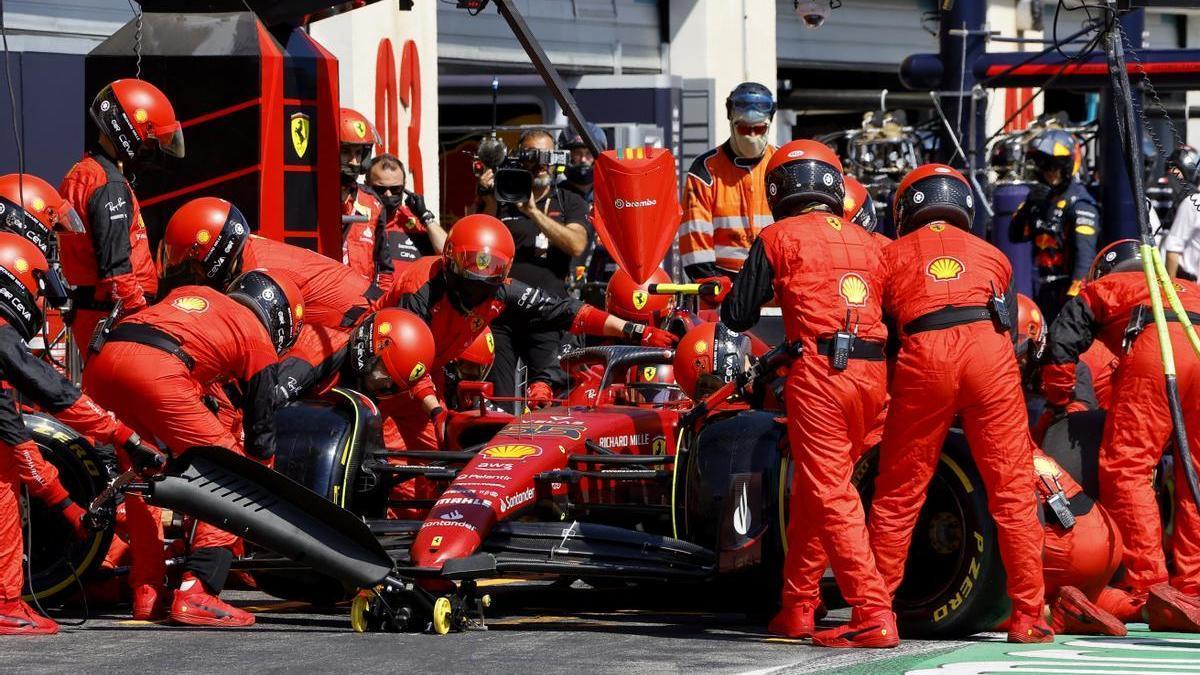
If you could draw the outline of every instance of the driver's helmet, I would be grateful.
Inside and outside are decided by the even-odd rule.
[[[641,402],[656,404],[666,403],[681,398],[681,393],[674,376],[674,369],[672,365],[659,364],[636,366],[631,368],[626,379],[626,388],[635,393]]]
[[[470,345],[451,363],[455,373],[460,381],[475,381],[480,382],[486,379],[493,365],[495,352],[494,338],[490,327],[484,327],[483,331],[477,335]]]
[[[677,346],[673,364],[673,373],[680,389],[694,401],[699,401],[734,379],[748,367],[752,353],[752,342],[748,336],[730,330],[721,323],[709,322],[693,328],[682,338]]]

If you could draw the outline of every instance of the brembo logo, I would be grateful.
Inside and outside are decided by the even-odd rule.
[[[658,202],[654,199],[634,200],[625,200],[617,197],[614,201],[614,207],[619,210],[625,208],[642,208],[655,206]]]

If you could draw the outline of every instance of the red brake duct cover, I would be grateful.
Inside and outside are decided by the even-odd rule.
[[[674,158],[669,150],[658,148],[626,150],[627,158],[619,159],[616,151],[604,151],[595,163],[594,207],[593,224],[604,245],[620,267],[628,272],[638,284],[645,282],[660,265],[678,230],[681,215],[677,191],[677,176]]]

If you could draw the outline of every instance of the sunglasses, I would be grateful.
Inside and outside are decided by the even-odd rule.
[[[739,124],[736,125],[737,134],[745,136],[754,136],[765,135],[768,130],[768,124],[762,124],[753,125],[749,124]]]
[[[405,185],[375,185],[371,187],[379,196],[403,196],[405,192]]]

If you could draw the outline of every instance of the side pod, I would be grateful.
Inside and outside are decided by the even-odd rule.
[[[380,583],[393,569],[393,561],[360,519],[297,483],[253,461],[217,447],[192,448],[171,466],[170,475],[152,481],[148,495],[150,503],[196,517],[355,587],[366,588]]]

